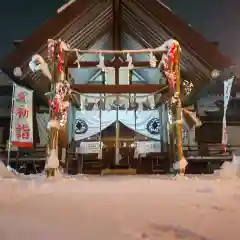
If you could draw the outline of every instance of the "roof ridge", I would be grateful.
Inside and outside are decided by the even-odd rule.
[[[58,14],[63,11],[73,3],[77,0],[69,0],[68,2],[63,5],[59,8],[58,7],[57,12]]]

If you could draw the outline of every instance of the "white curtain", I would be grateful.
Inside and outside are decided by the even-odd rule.
[[[162,126],[160,126],[159,115],[159,111],[157,110],[153,110],[137,112],[136,117],[137,115],[136,122],[136,130],[135,127],[135,111],[130,111],[120,110],[119,113],[119,121],[129,128],[147,137],[152,138],[158,140],[160,140],[160,130]]]
[[[37,124],[38,126],[40,142],[40,145],[46,145],[48,142],[48,137],[47,126],[49,119],[49,114],[47,113],[36,113]]]
[[[93,112],[91,111],[83,111],[85,112],[80,111],[76,111],[76,118],[75,125],[74,140],[77,141],[90,137],[100,132],[100,130],[103,130],[109,126],[116,121],[116,111],[101,111],[101,127],[100,126],[100,111],[98,110],[97,110]]]
[[[90,137],[98,133],[106,128],[116,121],[116,110],[106,111],[101,111],[101,129],[100,126],[100,110],[93,111],[95,112],[89,111],[76,111],[75,131],[74,136],[74,140],[77,141]],[[163,126],[159,120],[159,110],[154,110],[137,112],[136,125],[136,130],[135,127],[135,112],[133,111],[119,110],[119,121],[129,128],[147,137],[152,138],[157,140],[161,140],[160,137]]]

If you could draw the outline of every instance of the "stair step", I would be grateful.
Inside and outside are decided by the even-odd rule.
[[[90,170],[84,170],[83,173],[86,174],[97,174],[101,175],[101,170],[97,169],[98,170],[94,169],[96,170],[92,169]]]
[[[136,174],[136,169],[105,169],[103,170],[102,171],[102,175],[136,175],[137,173]]]
[[[96,164],[92,163],[90,164],[85,164],[82,166],[89,167],[95,167],[93,166],[97,167],[101,167],[103,165],[99,164]]]

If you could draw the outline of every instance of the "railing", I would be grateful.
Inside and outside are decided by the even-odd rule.
[[[221,144],[201,144],[203,145],[189,146],[184,146],[184,154],[188,161],[207,161],[205,162],[214,161],[231,161],[232,159],[232,155],[236,150],[240,149],[240,145],[228,145],[226,148],[226,152],[223,148]]]

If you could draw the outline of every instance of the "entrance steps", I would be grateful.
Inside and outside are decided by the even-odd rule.
[[[137,173],[136,169],[103,169],[101,173],[101,175],[136,175]]]
[[[82,172],[85,174],[99,174],[100,176],[102,169],[102,161],[97,159],[86,159],[83,161]]]

